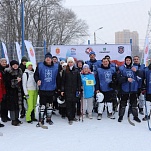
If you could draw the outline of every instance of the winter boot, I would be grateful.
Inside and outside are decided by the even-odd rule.
[[[15,120],[20,124],[23,124],[23,122],[18,119]]]
[[[123,116],[119,116],[118,121],[118,122],[122,122],[123,118]]]
[[[20,126],[19,122],[15,120],[12,120],[12,125],[15,126]]]
[[[102,114],[100,112],[97,117],[97,120],[101,120],[102,118]]]
[[[33,121],[31,120],[29,121],[26,122],[32,124],[33,124]]]
[[[49,125],[53,125],[53,120],[52,122],[51,118],[47,118],[46,121]]]
[[[88,116],[89,119],[93,119],[92,113],[89,113]]]
[[[137,117],[139,116],[135,116],[134,119],[136,122],[140,123],[142,121]]]
[[[68,125],[70,125],[74,124],[73,123],[72,119],[71,121],[70,119],[68,123],[70,124]]]
[[[145,117],[141,120],[146,121],[150,119],[150,115],[148,116],[149,115],[145,115]]]
[[[3,126],[5,125],[0,123],[0,127],[5,127]]]
[[[108,113],[108,118],[113,119],[115,119],[114,115],[112,113]]]
[[[77,122],[79,120],[76,118],[74,118],[73,121]]]
[[[144,115],[143,108],[139,108],[139,113],[142,115]]]

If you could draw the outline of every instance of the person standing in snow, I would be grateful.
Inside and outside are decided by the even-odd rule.
[[[25,97],[27,100],[27,107],[28,105],[27,109],[26,118],[27,123],[32,123],[33,121],[37,121],[35,117],[35,113],[36,109],[35,111],[36,106],[38,93],[37,90],[37,85],[34,79],[34,75],[33,66],[31,62],[27,62],[26,64],[26,68],[24,73],[23,74],[22,79],[22,83],[25,96]]]
[[[127,101],[129,100],[129,112],[134,116],[134,120],[140,123],[141,121],[138,117],[137,99],[138,87],[138,72],[136,68],[132,65],[132,57],[130,56],[126,56],[125,59],[125,65],[121,66],[119,69],[120,73],[119,74],[119,82],[121,85],[121,97],[119,109],[119,115],[118,122],[122,122],[124,114],[125,114],[125,110],[127,105]]]
[[[108,118],[112,119],[116,119],[115,118],[113,114],[113,101],[115,96],[114,89],[110,87],[110,83],[112,82],[112,77],[115,73],[115,68],[110,67],[109,60],[105,58],[103,58],[102,61],[101,68],[98,68],[96,76],[96,83],[95,90],[96,88],[96,93],[100,93],[99,92],[103,93],[104,97],[104,101],[101,103],[99,103],[98,110],[98,115],[97,119],[100,120],[102,119],[102,115],[104,107],[105,104],[108,108]]]
[[[95,83],[95,78],[93,73],[90,72],[89,65],[85,64],[83,65],[83,69],[81,73],[81,77],[83,90],[83,115],[85,118],[86,114],[86,110],[88,114],[88,118],[91,119],[93,118],[92,113],[93,108],[94,94],[94,90],[95,90],[94,86],[96,82]]]
[[[77,121],[77,119],[75,117],[76,103],[77,99],[79,99],[81,87],[81,79],[79,71],[75,68],[74,63],[74,59],[73,57],[69,57],[67,60],[67,65],[66,69],[63,73],[61,85],[61,95],[64,96],[65,96],[66,105],[68,121],[70,125],[74,122],[72,121]]]
[[[6,71],[5,76],[5,81],[7,94],[8,108],[10,111],[10,116],[12,121],[12,125],[17,126],[18,126],[23,123],[19,120],[19,109],[21,112],[22,108],[22,101],[21,84],[22,72],[20,68],[19,67],[18,69],[19,65],[18,61],[14,60],[13,59],[10,63],[11,68],[6,68],[5,71]]]
[[[54,64],[52,60],[52,55],[49,53],[48,52],[45,56],[45,58],[44,62],[42,62],[38,63],[34,76],[35,81],[39,87],[40,106],[39,109],[39,121],[37,126],[44,125],[44,118],[46,114],[46,122],[50,124],[50,125],[54,123],[52,121],[51,119],[52,113],[53,107],[52,109],[53,101],[53,97],[55,93],[55,91],[59,88],[60,84],[59,83],[60,79],[60,75],[58,69],[59,68],[55,65]]]

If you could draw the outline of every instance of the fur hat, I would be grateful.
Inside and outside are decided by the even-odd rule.
[[[67,63],[65,62],[62,64],[62,69],[63,67],[63,66],[67,66]]]
[[[12,60],[10,63],[11,68],[14,64],[20,65],[19,64],[19,62],[15,60]]]
[[[68,57],[67,61],[67,65],[70,61],[74,63],[74,58],[72,57]]]
[[[21,62],[28,62],[28,60],[24,55],[21,60]]]

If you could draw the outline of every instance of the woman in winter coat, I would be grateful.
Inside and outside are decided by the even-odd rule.
[[[74,67],[74,61],[73,57],[69,57],[67,60],[67,65],[66,69],[63,73],[62,80],[61,89],[61,93],[62,97],[64,95],[65,97],[67,113],[68,120],[70,125],[74,122],[72,121],[77,121],[77,119],[75,117],[76,102],[79,98],[81,87],[81,79],[79,71]]]
[[[5,69],[6,73],[5,77],[7,78],[5,80],[6,84],[7,98],[8,104],[8,108],[10,111],[10,116],[12,121],[12,125],[17,126],[18,126],[23,123],[18,119],[19,117],[19,110],[22,110],[22,101],[21,88],[21,84],[22,72],[20,68],[17,67],[19,67],[19,63],[15,60],[12,60],[10,63],[11,68],[7,68]]]
[[[27,100],[27,104],[28,106],[26,116],[26,120],[28,123],[32,123],[34,121],[38,121],[35,118],[35,111],[37,100],[38,93],[37,90],[37,85],[34,79],[34,75],[33,66],[31,62],[27,62],[26,64],[26,68],[24,73],[23,74],[22,79],[22,83],[25,96],[26,100]]]

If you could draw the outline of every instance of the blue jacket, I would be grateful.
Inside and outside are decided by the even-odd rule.
[[[137,72],[132,71],[131,68],[126,68],[124,64],[123,67],[122,65],[119,69],[120,73],[120,78],[124,78],[122,77],[126,78],[126,79],[124,82],[123,81],[121,85],[122,91],[123,93],[127,93],[136,92],[138,91],[138,79],[136,73]],[[132,78],[133,80],[134,81],[130,83],[127,79],[129,78]]]
[[[145,72],[146,86],[146,92],[147,94],[151,94],[151,70],[149,70],[148,66],[146,69],[145,67]]]
[[[94,86],[96,83],[95,79],[94,74],[81,74],[82,86],[83,86],[84,94],[84,98],[87,98],[85,99],[90,98],[94,96]]]
[[[109,84],[112,80],[112,76],[115,72],[115,69],[110,67],[108,69],[100,68],[98,68],[97,72],[98,70],[98,72],[97,76],[99,80],[97,80],[99,84],[100,89],[102,92],[106,92],[114,90],[113,89],[109,87]]]
[[[138,82],[138,88],[141,88],[142,87],[142,83],[144,79],[144,76],[145,72],[144,74],[145,70],[145,65],[143,63],[142,65],[138,64],[133,64],[133,68],[134,66],[137,70],[138,73],[139,71],[138,76],[141,78]]]
[[[57,76],[58,72],[58,69],[56,65],[49,66],[43,65],[45,64],[41,62],[41,63],[38,64],[39,80],[41,80],[41,83],[40,90],[50,91],[54,91],[56,88],[56,84],[57,86],[56,81]]]

